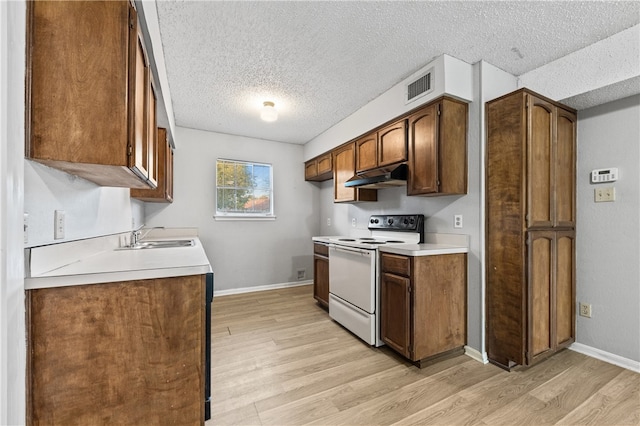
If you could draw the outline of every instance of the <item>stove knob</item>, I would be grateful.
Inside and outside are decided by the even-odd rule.
[[[379,219],[376,218],[374,221],[376,225],[377,224],[379,223]]]
[[[413,218],[411,218],[410,221],[411,224],[413,225],[415,221],[415,219]]]
[[[409,221],[406,217],[403,221],[403,222],[406,226],[409,222]]]
[[[387,221],[388,224],[391,225],[393,224],[394,220],[392,218],[388,218]]]
[[[375,221],[372,217],[370,220],[370,224],[371,222],[372,224],[376,222]]]

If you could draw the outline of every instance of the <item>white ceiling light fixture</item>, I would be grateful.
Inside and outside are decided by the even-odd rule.
[[[278,117],[278,113],[273,102],[269,101],[265,101],[261,110],[260,116],[263,121],[270,122],[276,121]]]

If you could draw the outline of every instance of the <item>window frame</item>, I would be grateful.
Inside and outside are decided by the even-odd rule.
[[[214,220],[275,220],[274,201],[274,190],[273,165],[268,163],[244,160],[238,160],[226,158],[217,158],[216,161],[214,185],[215,187],[214,195],[215,201],[215,209]],[[227,212],[218,210],[218,167],[221,162],[255,166],[268,166],[269,170],[269,193],[270,209],[269,213],[243,212]]]

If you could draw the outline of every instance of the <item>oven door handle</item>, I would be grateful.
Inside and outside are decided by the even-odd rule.
[[[361,249],[355,248],[339,247],[335,245],[330,245],[330,247],[337,251],[340,251],[350,253],[357,253],[366,256],[370,256],[371,254],[371,250]]]

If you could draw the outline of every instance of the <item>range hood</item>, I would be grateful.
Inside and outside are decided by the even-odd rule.
[[[369,188],[374,189],[381,189],[390,187],[403,186],[407,184],[408,167],[406,163],[402,163],[391,168],[382,168],[366,171],[356,175],[345,182],[345,187]]]

